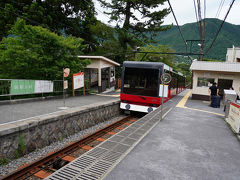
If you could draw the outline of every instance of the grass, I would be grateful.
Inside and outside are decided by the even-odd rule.
[[[0,166],[3,166],[9,162],[9,160],[5,158],[0,158]]]

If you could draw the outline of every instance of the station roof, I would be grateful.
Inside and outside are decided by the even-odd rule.
[[[214,71],[231,72],[240,72],[240,63],[238,62],[234,63],[226,62],[217,62],[201,61],[194,61],[191,66],[190,69],[193,70],[210,71]]]
[[[116,66],[120,66],[120,64],[103,56],[89,56],[83,55],[85,56],[78,56],[78,58],[85,59],[100,59],[105,61],[110,64],[112,64]]]

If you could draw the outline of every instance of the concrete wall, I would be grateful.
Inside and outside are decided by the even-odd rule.
[[[42,148],[52,143],[69,136],[74,134],[80,131],[95,125],[98,123],[106,121],[115,116],[119,115],[120,110],[119,107],[119,101],[113,100],[113,101],[104,102],[94,104],[82,107],[78,107],[50,114],[28,119],[26,120],[4,125],[0,125],[0,158],[6,158],[11,159],[15,158],[17,154],[21,155],[21,151],[19,151],[21,145],[25,145],[22,149],[27,153],[36,150],[34,149]]]
[[[237,58],[240,58],[240,48],[239,47],[235,47],[233,48],[227,48],[226,61],[227,62],[237,62]]]
[[[208,92],[209,87],[197,87],[197,85],[198,77],[213,78],[216,80],[214,81],[218,83],[218,79],[228,79],[233,80],[233,87],[235,91],[239,94],[240,94],[240,73],[221,72],[207,71],[193,71],[193,89],[192,94],[203,95],[207,96],[209,95]]]

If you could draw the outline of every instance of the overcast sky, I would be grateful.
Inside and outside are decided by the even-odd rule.
[[[193,0],[170,0],[173,10],[177,18],[179,24],[182,25],[188,23],[196,22],[196,17],[195,13]],[[240,25],[240,12],[239,14],[240,8],[240,0],[236,0],[226,20],[226,22],[232,23],[233,24]],[[209,18],[215,18],[220,4],[221,0],[206,0],[206,17]],[[103,15],[102,13],[105,9],[101,8],[97,0],[92,0],[94,1],[96,6],[96,10],[98,14],[97,18],[107,24],[109,19],[107,15]],[[230,3],[233,0],[224,0],[224,5],[218,17],[220,19],[224,19],[224,17],[229,7]],[[176,24],[172,14],[169,14],[164,20],[164,24]],[[167,2],[163,7],[169,7]],[[111,0],[106,0],[109,1]],[[100,10],[101,12],[98,11]],[[113,25],[115,24],[110,24]]]

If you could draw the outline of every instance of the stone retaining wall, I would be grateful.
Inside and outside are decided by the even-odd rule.
[[[34,151],[35,149],[42,148],[54,142],[74,134],[80,131],[95,125],[98,123],[106,121],[115,116],[119,115],[120,111],[119,106],[119,101],[114,100],[102,103],[98,103],[86,106],[73,108],[70,109],[36,117],[25,120],[3,125],[0,125],[0,159],[12,159],[27,153]]]

